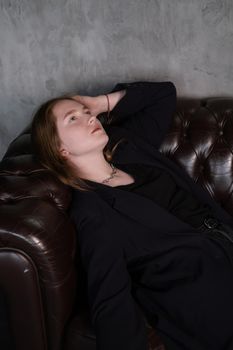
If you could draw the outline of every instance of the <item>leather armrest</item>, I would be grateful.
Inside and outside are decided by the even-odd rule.
[[[66,212],[58,208],[49,200],[37,198],[24,198],[24,199],[12,202],[7,201],[1,205],[1,211],[0,246],[13,251],[17,250],[28,256],[32,260],[37,272],[42,299],[42,306],[45,317],[45,322],[50,342],[51,348],[57,348],[64,330],[65,325],[72,312],[76,293],[76,273],[74,261],[76,243],[75,240],[75,231],[71,221]],[[10,274],[7,278],[12,278]],[[17,298],[17,289],[15,293]]]

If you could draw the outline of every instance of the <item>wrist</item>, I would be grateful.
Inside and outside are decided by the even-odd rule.
[[[108,111],[108,103],[106,95],[99,95],[98,97],[97,95],[98,103],[98,107],[99,113],[97,114],[103,113]],[[109,94],[108,95],[109,97]]]
[[[109,110],[112,111],[117,104],[122,98],[125,95],[126,91],[127,90],[120,90],[122,91],[117,91],[112,93],[106,94],[108,95],[109,103]],[[108,111],[108,103],[107,98],[105,95],[106,103],[105,101],[106,105],[106,111]]]
[[[116,105],[126,93],[126,90],[123,90],[119,91],[102,95],[99,95],[95,97],[96,101],[97,101],[98,111],[96,114],[100,114],[106,112],[108,112],[108,99],[109,101],[109,111],[112,111],[113,109]]]

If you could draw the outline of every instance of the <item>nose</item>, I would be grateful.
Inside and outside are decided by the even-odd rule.
[[[97,118],[97,116],[93,115],[95,116],[92,115],[89,120],[89,123],[95,123]]]

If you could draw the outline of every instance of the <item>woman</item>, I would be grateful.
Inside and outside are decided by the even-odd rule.
[[[56,174],[61,181],[73,188],[73,197],[70,214],[76,226],[82,261],[87,277],[88,296],[91,318],[96,334],[97,350],[117,349],[138,350],[148,349],[145,315],[161,336],[167,350],[228,350],[233,349],[233,269],[232,231],[233,221],[230,215],[220,207],[204,189],[193,181],[179,166],[160,153],[158,149],[169,127],[176,105],[176,90],[173,82],[135,82],[117,84],[109,94],[95,97],[83,96],[64,97],[48,101],[37,111],[32,124],[32,138],[36,152],[41,163]]]

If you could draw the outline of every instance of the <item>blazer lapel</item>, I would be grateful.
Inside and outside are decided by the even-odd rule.
[[[123,193],[115,193],[113,202],[112,207],[116,210],[141,224],[148,228],[155,230],[158,232],[169,234],[173,234],[179,232],[179,234],[186,234],[192,231],[196,234],[196,230],[167,211],[148,198],[140,196],[135,193],[129,193],[123,191],[122,189]]]
[[[187,235],[187,232],[197,235],[197,230],[188,224],[180,220],[175,216],[170,213],[166,210],[158,205],[150,199],[135,193],[112,187],[103,184],[97,183],[95,187],[98,193],[112,208],[112,209],[117,211],[121,214],[127,217],[131,220],[142,225],[148,229],[148,228],[164,234],[172,234],[176,233]]]

